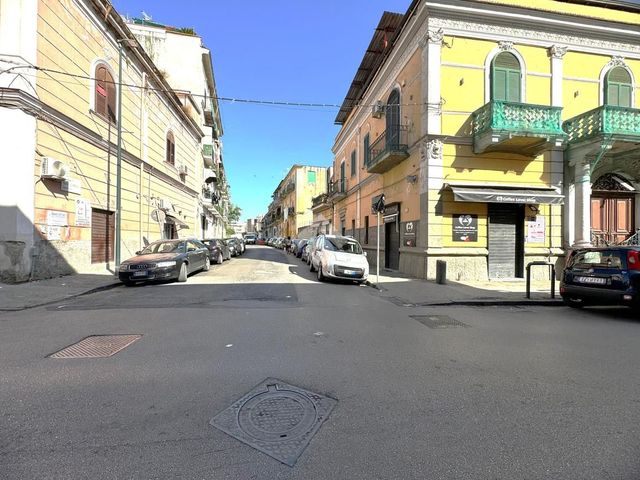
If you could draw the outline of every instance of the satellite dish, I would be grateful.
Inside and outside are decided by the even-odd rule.
[[[164,223],[165,219],[166,219],[166,215],[164,211],[159,209],[156,209],[151,212],[151,218],[155,221],[159,223]]]

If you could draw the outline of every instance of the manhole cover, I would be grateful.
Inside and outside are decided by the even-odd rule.
[[[239,440],[289,466],[293,466],[319,428],[329,415],[337,402],[335,399],[314,393],[285,383],[276,379],[269,378],[238,400],[232,405],[211,419],[210,424]]]
[[[87,337],[79,342],[50,355],[50,358],[98,358],[109,357],[117,353],[142,337],[142,335],[95,335]]]
[[[469,326],[464,323],[447,315],[413,315],[409,316],[426,326],[433,329],[440,328],[467,327]]]

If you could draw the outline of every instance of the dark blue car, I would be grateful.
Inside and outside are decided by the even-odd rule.
[[[610,246],[578,249],[571,251],[568,256],[560,287],[560,292],[565,304],[571,307],[578,308],[588,305],[623,305],[635,308],[640,308],[640,246]]]

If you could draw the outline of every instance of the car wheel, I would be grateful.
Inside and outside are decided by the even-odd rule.
[[[582,308],[586,305],[585,304],[583,299],[566,297],[563,297],[563,300],[564,304],[572,308]]]
[[[309,268],[310,272],[314,272],[315,270],[313,263],[314,262],[310,262],[309,264]]]
[[[130,287],[134,285],[136,283],[128,280],[123,280],[122,282],[125,286]]]
[[[187,265],[186,263],[182,263],[179,273],[178,278],[178,282],[186,282],[188,274]]]
[[[219,253],[216,261],[217,264],[222,264],[223,262],[223,257],[222,253]]]
[[[317,271],[317,278],[319,282],[321,282],[325,280],[325,276],[323,275],[322,268],[322,264],[319,264]]]
[[[203,270],[206,272],[210,270],[210,260],[208,256],[206,256],[205,260],[205,264]]]

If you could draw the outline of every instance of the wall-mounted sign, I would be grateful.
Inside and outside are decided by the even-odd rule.
[[[544,243],[546,235],[545,217],[541,216],[537,216],[532,220],[527,221],[527,243]]]
[[[75,226],[91,226],[91,202],[85,199],[76,199]]]
[[[61,240],[61,227],[51,226],[46,226],[44,232],[45,235],[48,240]]]
[[[68,217],[67,213],[62,211],[48,210],[47,213],[47,225],[52,226],[68,226]]]
[[[415,222],[406,222],[404,228],[404,236],[407,237],[415,238],[416,234],[415,229],[416,231],[416,226]]]
[[[61,190],[64,192],[72,193],[76,194],[80,194],[82,190],[81,181],[76,179],[66,179],[61,182]]]
[[[478,228],[477,215],[467,214],[458,214],[453,216],[452,235],[452,240],[455,242],[476,242],[478,238]]]
[[[415,247],[416,245],[416,243],[415,238],[405,238],[403,245],[407,247]]]

